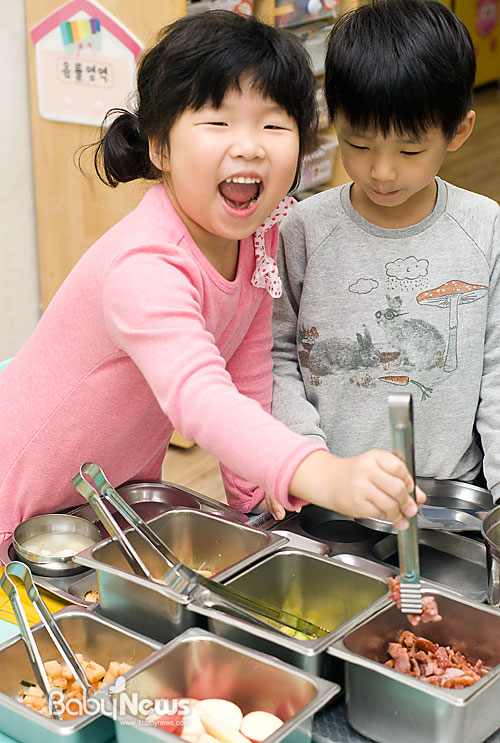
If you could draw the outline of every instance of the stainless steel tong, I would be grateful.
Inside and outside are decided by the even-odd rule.
[[[89,682],[81,665],[65,637],[50,613],[33,582],[31,572],[28,566],[18,561],[13,561],[5,565],[0,559],[0,564],[4,566],[4,570],[0,578],[0,586],[9,599],[37,682],[44,693],[49,711],[54,719],[60,719],[59,714],[53,710],[50,699],[51,689],[45,667],[24,610],[18,590],[12,578],[16,577],[23,582],[28,597],[34,606],[48,634],[76,680],[80,685],[84,693],[88,695],[93,694],[94,690]]]
[[[397,536],[399,560],[401,579],[400,585],[401,611],[405,614],[422,614],[422,594],[420,580],[419,553],[417,516],[407,518],[409,525],[406,530],[398,530]],[[410,474],[415,482],[412,394],[407,393],[388,396],[388,400],[393,449],[394,453],[404,461]],[[416,500],[415,485],[410,495]]]
[[[164,577],[166,587],[178,592],[182,592],[191,598],[200,600],[203,604],[221,609],[268,628],[269,624],[268,620],[289,630],[303,633],[312,639],[325,635],[329,631],[304,619],[226,586],[206,578],[180,562],[175,554],[114,489],[98,465],[91,463],[84,463],[73,479],[73,483],[76,488],[87,500],[101,520],[110,535],[114,538],[134,573],[149,580],[154,580],[149,570],[105,504],[104,499],[111,503],[116,510],[165,562],[167,571]],[[213,596],[218,597],[214,602]]]
[[[282,628],[302,633],[312,640],[328,634],[329,630],[314,624],[305,619],[236,590],[230,586],[220,584],[201,575],[179,562],[164,576],[165,584],[174,590],[185,592],[193,598],[197,598],[203,604],[235,615],[268,628],[269,624],[268,620]]]
[[[120,527],[106,505],[106,499],[114,508],[149,544],[170,567],[178,563],[178,559],[170,549],[116,491],[108,480],[99,466],[92,463],[86,463],[81,466],[79,471],[72,479],[74,486],[92,507],[110,535],[114,537],[119,548],[135,574],[153,581],[153,576]]]

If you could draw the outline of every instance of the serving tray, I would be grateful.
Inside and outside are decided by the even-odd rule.
[[[245,515],[239,514],[226,505],[182,486],[166,481],[132,481],[116,489],[142,518],[147,521],[173,508],[186,507],[217,515],[238,523],[245,523],[248,519]],[[85,607],[93,606],[97,602],[89,602],[84,597],[87,592],[98,588],[96,575],[94,569],[89,569],[76,575],[61,577],[46,577],[33,574],[33,581],[37,586],[70,603]],[[87,519],[100,529],[103,539],[109,536],[90,505],[85,503],[64,512]],[[13,541],[11,537],[0,545],[0,559],[6,564],[17,558],[13,546]],[[130,527],[118,514],[115,518],[122,527]]]

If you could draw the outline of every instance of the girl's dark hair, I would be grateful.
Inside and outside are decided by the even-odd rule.
[[[476,65],[473,45],[468,31],[460,19],[438,0],[374,0],[345,14],[336,22],[330,34],[326,58],[325,93],[331,119],[338,113],[346,117],[353,129],[362,131],[374,130],[386,135],[393,131],[400,135],[411,133],[418,137],[433,126],[440,126],[448,139],[452,138],[472,103]]]
[[[148,139],[156,140],[161,146],[168,146],[169,133],[176,119],[187,109],[197,110],[208,104],[219,108],[227,91],[239,89],[241,78],[249,74],[256,90],[278,103],[297,122],[300,139],[300,159],[316,145],[317,117],[314,75],[308,55],[299,39],[289,32],[266,25],[253,18],[228,11],[213,10],[178,20],[161,31],[155,45],[141,57],[137,73],[137,104],[135,112],[114,109],[108,113],[105,122],[111,120],[109,127],[102,130],[94,158],[97,174],[104,183],[112,186],[139,178],[156,180],[162,176],[149,159]]]

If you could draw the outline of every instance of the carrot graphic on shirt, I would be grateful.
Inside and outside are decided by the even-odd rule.
[[[413,384],[420,389],[421,393],[421,400],[423,401],[427,399],[431,396],[433,389],[432,387],[428,387],[417,381],[412,379],[405,375],[390,375],[377,378],[381,381],[391,384],[403,386],[407,386],[409,384]]]

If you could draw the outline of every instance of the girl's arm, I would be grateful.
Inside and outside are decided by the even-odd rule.
[[[221,463],[244,478],[271,492],[288,508],[295,507],[296,501],[288,496],[288,484],[302,459],[322,446],[299,436],[268,414],[257,399],[242,394],[234,383],[203,315],[207,288],[200,279],[198,266],[183,247],[163,245],[137,247],[121,254],[110,269],[105,281],[103,305],[108,331],[117,348],[130,357],[143,375],[163,412],[180,433],[214,455]],[[243,375],[243,364],[249,353],[245,352],[240,363],[233,362],[234,370],[238,366],[240,387],[248,389],[249,379]],[[264,395],[265,384],[262,380],[257,384],[258,396]]]
[[[265,412],[270,413],[272,393],[271,326],[271,319],[273,300],[267,292],[262,292],[262,300],[246,335],[226,366],[233,382],[240,393],[257,401]],[[221,470],[229,504],[240,511],[248,512],[258,504],[264,497],[264,490],[244,479],[221,464]]]

